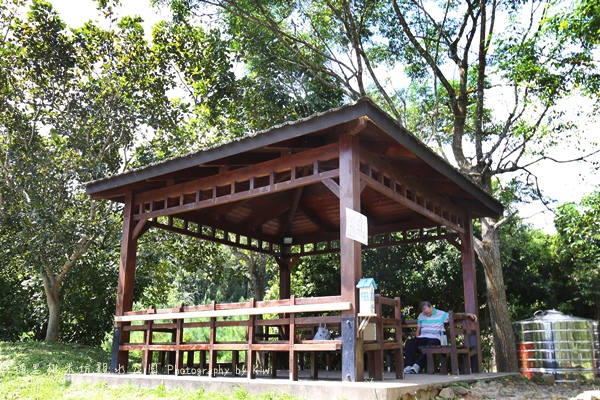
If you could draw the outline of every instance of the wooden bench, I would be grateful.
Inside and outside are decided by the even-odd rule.
[[[458,358],[461,357],[463,361],[463,374],[471,374],[471,356],[478,354],[477,346],[471,344],[469,335],[476,334],[476,328],[470,328],[469,318],[463,313],[455,314],[449,310],[448,323],[445,325],[448,344],[444,346],[440,345],[434,346],[424,346],[420,347],[420,351],[427,356],[427,374],[433,374],[435,369],[434,362],[434,355],[441,355],[441,372],[447,374],[447,364],[446,355],[450,356],[451,372],[452,375],[459,375],[459,367]]]

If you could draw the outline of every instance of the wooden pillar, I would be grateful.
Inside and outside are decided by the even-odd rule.
[[[281,255],[274,257],[279,267],[279,299],[292,299],[291,288],[291,271],[298,260],[298,257],[292,258],[291,255],[291,246],[283,244]],[[293,335],[293,325],[290,323],[290,329],[285,325],[278,326],[280,339],[287,340],[291,340]],[[286,362],[284,353],[274,352],[271,360],[274,369],[279,365],[284,365]],[[289,318],[291,314],[280,314],[280,318]],[[292,372],[292,364],[288,364],[288,371]],[[293,354],[291,354],[287,361],[289,363],[292,358]],[[297,380],[297,370],[295,379]],[[292,374],[292,380],[294,377]]]
[[[254,350],[253,345],[255,342],[255,323],[256,315],[250,315],[248,325],[247,331],[248,339],[248,347],[246,359],[247,369],[247,379],[255,379],[256,375],[256,368],[255,364],[256,360],[256,350]],[[250,306],[252,309],[255,305],[255,301],[252,297],[251,299],[249,299]],[[211,339],[211,350],[213,343]]]
[[[352,303],[352,310],[342,311],[342,381],[364,381],[363,340],[357,337],[357,315],[358,296],[356,285],[362,274],[361,257],[361,244],[346,237],[346,208],[360,212],[360,185],[359,144],[358,137],[353,135],[341,134],[339,145],[340,195],[340,246],[341,268],[341,294],[342,300]]]
[[[476,282],[475,256],[473,242],[473,228],[471,216],[468,212],[465,218],[465,234],[461,236],[461,249],[463,276],[463,280],[465,307],[465,312],[478,315],[477,285]],[[481,349],[481,344],[479,328],[477,328],[476,335],[469,335],[468,339],[471,344],[476,344],[478,355],[471,358],[472,372],[478,372],[482,370]],[[470,325],[474,322],[468,322]],[[479,327],[479,322],[476,326]]]
[[[134,196],[132,192],[128,192],[125,197],[125,201],[121,247],[119,273],[116,303],[116,316],[121,316],[127,311],[131,311],[133,302],[133,292],[135,275],[137,244],[137,238],[134,238],[133,233],[135,223],[133,216],[135,212],[134,207]],[[110,373],[120,373],[127,372],[127,368],[129,351],[119,351],[119,345],[129,341],[130,332],[122,330],[122,327],[131,323],[116,323],[114,331]]]
[[[290,347],[289,358],[289,379],[293,381],[298,381],[298,371],[299,367],[298,364],[299,358],[299,353],[294,350],[295,340],[295,335],[290,335],[289,340]],[[289,325],[291,333],[295,331],[295,313],[290,313],[290,320]],[[291,300],[293,305],[295,303],[295,299],[293,297]]]

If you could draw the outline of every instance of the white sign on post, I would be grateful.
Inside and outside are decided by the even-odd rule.
[[[346,208],[346,237],[354,240],[366,245],[368,244],[368,225],[366,216],[353,210],[349,208]]]

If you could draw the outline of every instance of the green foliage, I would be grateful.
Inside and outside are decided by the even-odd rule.
[[[555,248],[552,236],[531,228],[518,219],[514,219],[501,230],[502,258],[505,274],[506,293],[512,321],[530,318],[538,310],[559,309],[565,312],[572,313],[566,303],[572,301],[575,288],[570,280],[567,271],[561,268],[555,257],[554,248]]]
[[[105,339],[105,334],[110,331],[114,325],[114,314],[118,275],[118,270],[113,267],[118,256],[115,248],[109,249],[94,246],[82,261],[80,266],[71,270],[68,277],[73,284],[63,286],[62,303],[63,307],[62,318],[61,340],[70,343],[78,343],[91,346],[99,346]],[[112,242],[118,238],[111,238]]]
[[[166,129],[176,114],[164,93],[170,88],[159,65],[148,48],[139,19],[125,18],[112,30],[106,31],[90,22],[78,29],[68,30],[49,3],[35,0],[24,17],[16,17],[29,5],[21,2],[2,3],[0,19],[2,30],[0,69],[0,105],[4,111],[0,116],[0,164],[2,172],[0,182],[0,236],[11,239],[2,243],[5,256],[0,266],[1,276],[10,276],[2,282],[12,288],[21,281],[21,293],[28,296],[23,308],[28,314],[13,313],[11,318],[20,318],[13,326],[29,327],[36,334],[41,333],[48,316],[44,302],[56,312],[49,320],[50,338],[56,339],[58,317],[64,319],[63,338],[84,343],[99,343],[110,324],[106,310],[111,309],[118,256],[115,251],[119,226],[115,205],[94,202],[83,193],[83,183],[119,171],[124,165],[123,155],[133,147],[135,136],[149,128]],[[1,303],[11,304],[12,300],[4,300],[7,294],[3,291]],[[72,302],[64,298],[73,295]]]
[[[504,226],[501,232],[502,250],[502,260],[504,268],[507,299],[513,321],[529,318],[538,310],[557,309],[567,314],[587,318],[598,318],[600,299],[598,287],[600,283],[598,276],[600,269],[600,259],[598,222],[600,218],[600,197],[596,191],[582,199],[580,203],[566,203],[556,210],[555,225],[558,232],[552,236],[534,229],[517,219],[513,220]]]
[[[579,204],[569,203],[562,205],[557,211],[555,222],[557,233],[556,249],[561,268],[568,274],[569,281],[575,288],[570,301],[572,308],[577,310],[578,314],[584,317],[595,318],[600,318],[600,191],[596,191],[583,198]],[[577,303],[583,304],[588,307],[576,307]]]
[[[462,274],[460,253],[446,242],[431,243],[392,247],[373,250],[364,253],[363,275],[375,278],[379,293],[386,297],[393,297],[400,296],[403,309],[416,319],[419,303],[425,300],[431,301],[435,306],[445,310],[464,311]]]
[[[341,293],[339,256],[335,254],[306,257],[301,259],[292,271],[291,280],[291,292],[298,297],[309,297],[326,296]]]
[[[177,84],[182,97],[174,103],[186,118],[175,129],[158,131],[150,143],[138,148],[135,159],[142,165],[218,144],[244,136],[252,131],[263,130],[280,123],[305,117],[319,111],[323,111],[341,104],[342,95],[330,78],[323,76],[316,78],[308,72],[297,68],[298,63],[289,64],[288,57],[294,57],[293,52],[258,23],[249,31],[253,33],[248,37],[240,34],[240,29],[246,32],[247,26],[234,16],[228,16],[227,33],[220,29],[206,29],[194,23],[189,2],[172,1],[174,20],[170,22],[161,22],[153,30],[153,49]]]
[[[0,271],[0,293],[6,293],[11,295],[2,296],[2,306],[0,309],[0,340],[18,340],[24,332],[32,332],[35,326],[36,320],[32,317],[36,311],[32,300],[40,296],[34,288],[32,288],[28,281],[22,281],[22,274],[14,274],[3,268]],[[4,243],[6,238],[0,239],[0,247],[4,247],[0,252],[6,254]]]
[[[569,2],[558,2],[558,6],[551,10],[547,18],[543,21],[545,30],[551,38],[556,38],[554,46],[561,50],[562,56],[560,65],[564,70],[568,70],[576,85],[581,88],[591,96],[596,97],[600,87],[600,77],[596,57],[596,50],[600,42],[600,2],[596,0],[578,0]]]
[[[220,142],[240,134],[240,130],[236,128],[235,108],[234,104],[239,98],[237,85],[231,62],[232,58],[229,41],[222,39],[221,34],[216,30],[205,31],[202,27],[195,27],[187,23],[169,22],[160,22],[153,30],[153,48],[161,62],[170,64],[170,73],[177,77],[180,90],[185,94],[185,98],[180,105],[181,109],[186,112],[189,119],[187,130],[182,123],[179,133],[171,132],[169,138],[154,144],[160,159],[181,153],[187,146],[187,151],[193,150]],[[182,146],[174,151],[162,151],[160,145],[178,146],[179,142]],[[180,143],[189,135],[193,136],[185,143]],[[214,130],[218,130],[219,134],[215,137]]]

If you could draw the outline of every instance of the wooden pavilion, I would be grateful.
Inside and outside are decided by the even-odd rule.
[[[152,357],[152,351],[173,350],[178,366],[183,364],[180,352],[229,350],[248,352],[247,359],[253,361],[253,350],[290,352],[290,366],[296,363],[297,351],[310,351],[318,348],[294,339],[295,313],[315,311],[339,311],[340,339],[323,344],[322,350],[335,349],[342,352],[342,380],[359,381],[364,378],[363,353],[367,348],[360,334],[359,300],[356,285],[362,277],[361,249],[439,240],[448,240],[462,253],[465,312],[478,312],[473,244],[472,220],[483,216],[500,217],[504,208],[366,98],[356,103],[321,113],[299,121],[286,123],[232,142],[89,183],[86,191],[93,199],[107,199],[125,204],[111,372],[127,362],[129,349],[144,348]],[[341,259],[341,293],[320,302],[306,300],[264,305],[268,311],[279,313],[287,331],[286,341],[261,342],[252,336],[247,343],[226,346],[215,342],[190,344],[183,343],[180,330],[186,325],[200,326],[203,322],[188,322],[174,314],[187,311],[189,316],[210,318],[206,326],[216,327],[215,319],[227,315],[247,315],[249,331],[253,328],[257,304],[251,303],[247,310],[217,306],[167,310],[161,318],[172,319],[173,343],[161,347],[151,343],[153,317],[132,312],[137,240],[151,227],[273,255],[280,268],[280,296],[282,300],[295,298],[290,291],[290,273],[298,257],[339,251]],[[354,210],[367,219],[368,239],[364,245],[348,234],[348,216]],[[134,345],[128,344],[132,321],[142,319],[146,335],[145,343]],[[377,371],[381,370],[381,351],[391,344],[378,343],[374,359]],[[477,355],[481,350],[477,327],[475,338]],[[393,348],[401,348],[401,328]],[[402,364],[401,351],[397,351],[397,366]],[[398,327],[400,317],[397,313],[394,325]],[[297,375],[290,371],[290,379],[297,379]],[[382,317],[379,324],[385,328],[385,321]]]

